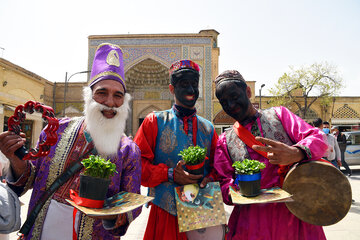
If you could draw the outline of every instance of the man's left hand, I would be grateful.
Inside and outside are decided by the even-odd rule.
[[[211,179],[207,177],[204,177],[201,183],[200,184],[200,188],[203,188],[208,184],[206,183],[211,182]]]
[[[293,164],[293,163],[301,161],[305,157],[303,152],[298,148],[293,146],[290,146],[280,142],[266,138],[260,137],[256,137],[255,139],[262,143],[266,144],[267,146],[254,145],[253,148],[255,150],[266,152],[268,153],[268,158],[270,163],[273,164],[286,165]]]
[[[339,167],[343,165],[342,164],[341,160],[337,160],[338,165]]]

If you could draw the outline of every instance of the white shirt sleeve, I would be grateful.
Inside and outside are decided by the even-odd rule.
[[[341,154],[339,146],[336,138],[334,138],[335,140],[335,144],[334,144],[336,155],[337,160],[341,161]]]

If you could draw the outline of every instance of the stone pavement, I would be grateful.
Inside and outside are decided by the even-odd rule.
[[[353,175],[349,179],[352,189],[353,199],[356,201],[353,203],[349,212],[341,221],[333,225],[324,227],[325,234],[328,240],[356,240],[360,239],[360,166],[353,167],[352,165],[351,169],[353,169]],[[144,206],[141,215],[136,219],[132,222],[125,236],[120,239],[127,240],[139,240],[143,238],[144,232],[146,227],[149,209]],[[30,196],[30,191],[19,199],[24,203],[21,209],[21,214],[22,222],[24,222],[26,218],[27,208],[27,204],[29,200]],[[228,218],[232,210],[232,207],[224,205]],[[11,233],[9,240],[17,240],[16,233]],[[141,192],[144,196],[146,193],[146,188],[142,188]]]
[[[349,166],[352,170],[353,174],[349,179],[352,189],[352,198],[356,201],[352,205],[347,215],[339,222],[333,225],[324,227],[325,234],[328,240],[356,240],[360,239],[360,166]]]

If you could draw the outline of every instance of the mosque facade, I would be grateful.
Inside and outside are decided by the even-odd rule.
[[[173,104],[173,97],[169,91],[169,69],[172,63],[181,59],[190,59],[197,63],[200,68],[199,91],[199,98],[196,104],[198,114],[211,121],[213,114],[212,104],[213,94],[213,86],[212,81],[218,73],[218,69],[219,49],[217,45],[217,37],[219,33],[214,30],[203,30],[196,34],[167,34],[105,35],[89,36],[89,48],[88,69],[91,69],[95,51],[98,45],[105,42],[115,44],[121,47],[123,51],[124,68],[127,91],[132,95],[132,116],[127,123],[127,133],[135,136],[135,134],[146,115],[153,111],[158,111],[171,108]]]

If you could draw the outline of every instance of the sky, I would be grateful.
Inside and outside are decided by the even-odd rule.
[[[236,69],[249,81],[256,81],[255,91],[257,95],[261,85],[266,84],[261,93],[266,96],[269,90],[284,73],[290,71],[289,66],[298,67],[310,65],[316,62],[327,62],[336,66],[345,86],[340,92],[340,96],[360,96],[360,1],[356,0],[198,0],[191,1],[149,0],[68,0],[56,1],[30,0],[0,0],[0,56],[52,82],[64,82],[66,71],[70,74],[87,70],[88,52],[88,35],[129,34],[197,33],[205,29],[214,29],[219,32],[218,45],[220,49],[219,64],[219,72],[230,69]],[[86,81],[86,74],[78,74],[72,78],[71,82]]]

